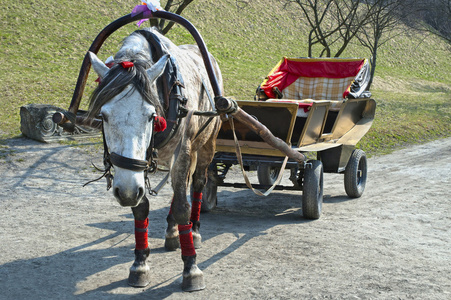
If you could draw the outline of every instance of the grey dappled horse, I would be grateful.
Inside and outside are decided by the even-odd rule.
[[[164,86],[158,79],[163,73],[169,62],[175,61],[184,83],[181,89],[187,101],[178,104],[186,108],[185,112],[196,110],[207,111],[212,110],[212,105],[208,98],[206,87],[212,95],[211,87],[202,82],[208,78],[201,55],[197,47],[192,45],[177,46],[153,29],[146,29],[147,34],[138,31],[125,38],[122,46],[114,57],[114,64],[110,70],[94,53],[90,53],[92,66],[102,81],[92,95],[89,109],[90,117],[100,116],[103,121],[104,141],[108,159],[114,169],[113,193],[120,205],[131,207],[135,221],[135,260],[130,270],[129,284],[135,286],[144,286],[148,284],[150,269],[145,262],[150,252],[147,240],[147,233],[149,202],[145,195],[147,164],[154,159],[152,146],[155,128],[156,116],[165,117],[167,105],[164,101]],[[203,189],[206,182],[206,173],[215,151],[215,140],[220,124],[219,118],[214,118],[205,129],[198,131],[207,121],[205,117],[199,117],[188,113],[188,117],[178,119],[179,125],[175,133],[163,147],[158,150],[158,165],[171,166],[171,180],[174,193],[170,211],[167,218],[168,224],[165,243],[166,249],[175,250],[180,244],[184,264],[182,289],[186,291],[199,290],[205,288],[202,271],[196,265],[196,248],[200,245],[201,239],[199,232],[199,216]],[[161,55],[156,62],[151,61],[155,54],[151,45],[146,37],[149,33],[160,40],[163,48],[170,54]],[[216,61],[211,57],[218,81],[222,90],[222,77]],[[192,208],[186,197],[191,187]]]

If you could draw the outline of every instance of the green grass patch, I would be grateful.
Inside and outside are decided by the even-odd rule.
[[[57,0],[38,0],[31,2],[15,2],[7,0],[0,0],[1,9],[0,14],[0,84],[0,140],[20,135],[19,106],[31,103],[45,103],[67,108],[70,103],[80,67],[85,54],[97,34],[112,21],[130,12],[139,1],[91,1],[83,0],[72,2]],[[379,49],[377,79],[372,93],[378,104],[374,125],[358,146],[375,153],[390,151],[401,145],[425,141],[444,136],[450,136],[451,69],[450,46],[436,37],[415,32],[396,37]],[[211,53],[218,59],[223,75],[226,96],[247,100],[253,99],[255,90],[276,63],[284,56],[298,57],[307,55],[307,39],[308,29],[298,10],[285,10],[280,1],[206,1],[194,1],[182,14],[194,24],[202,35]],[[112,35],[101,49],[98,57],[105,59],[116,52],[122,39],[137,28],[135,24],[128,24]],[[188,32],[178,25],[167,36],[179,44],[194,42]],[[352,44],[343,56],[352,57],[368,57],[367,50],[356,44]],[[86,108],[88,95],[95,86],[95,76],[91,73],[80,108]]]
[[[415,80],[410,83],[414,86],[409,86],[405,81],[392,79],[390,84],[394,86],[400,86],[399,90],[393,89],[382,83],[376,83],[375,86],[384,86],[385,89],[376,88],[373,92],[373,98],[377,99],[377,106],[375,119],[372,127],[369,132],[359,143],[359,147],[370,153],[378,153],[382,154],[391,152],[395,149],[409,144],[422,143],[436,139],[451,136],[451,90],[448,85],[434,83],[430,84],[426,81],[421,81]]]

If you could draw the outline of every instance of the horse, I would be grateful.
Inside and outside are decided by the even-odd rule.
[[[199,218],[203,189],[207,179],[207,170],[215,152],[215,141],[221,122],[219,118],[206,119],[192,114],[193,111],[211,111],[213,103],[209,97],[212,93],[211,87],[204,82],[208,77],[199,48],[193,45],[178,46],[153,28],[135,31],[124,39],[119,50],[114,56],[113,66],[110,68],[93,53],[89,53],[91,65],[99,77],[100,83],[91,95],[88,111],[90,119],[101,118],[105,150],[104,161],[106,166],[114,168],[114,178],[111,174],[113,194],[121,206],[130,207],[134,216],[135,232],[135,260],[131,266],[128,281],[130,286],[143,287],[150,283],[150,269],[146,262],[151,250],[147,242],[150,204],[146,194],[146,178],[156,159],[160,165],[169,167],[173,196],[167,219],[167,228],[165,236],[165,249],[172,250],[180,247],[183,264],[182,287],[183,291],[197,291],[205,288],[203,274],[196,264],[196,249],[201,245],[200,225]],[[168,120],[167,131],[172,123],[172,132],[158,152],[156,158],[154,145],[157,127],[171,113],[167,108],[171,106],[179,107],[176,120]],[[184,81],[175,80],[172,86],[165,85],[162,79],[170,63]],[[216,60],[209,54],[220,88],[223,89],[222,76]],[[177,95],[175,102],[167,103],[168,93],[176,85],[184,96]],[[148,38],[159,41],[163,50],[159,55]],[[192,205],[188,200],[187,193],[191,190]]]

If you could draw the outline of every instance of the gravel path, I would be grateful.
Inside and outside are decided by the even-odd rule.
[[[131,288],[125,282],[133,259],[134,236],[131,210],[118,206],[103,180],[82,188],[83,184],[99,175],[90,165],[91,160],[101,166],[101,152],[90,145],[76,147],[60,144],[42,144],[23,138],[11,140],[0,146],[0,170],[1,174],[0,201],[0,299],[275,299],[451,299],[451,138],[411,147],[388,155],[369,159],[368,183],[364,196],[350,201],[345,195],[342,175],[326,174],[325,179],[323,214],[319,220],[311,221],[301,218],[301,192],[277,191],[266,197],[259,197],[246,190],[219,188],[218,209],[201,216],[203,246],[198,252],[199,267],[204,271],[207,288],[202,292],[184,293],[180,289],[182,265],[180,251],[165,252],[163,248],[166,215],[172,194],[168,185],[157,197],[151,197],[149,241],[151,247],[150,266],[153,271],[152,282],[147,288]],[[228,177],[238,182],[243,182],[237,167]]]

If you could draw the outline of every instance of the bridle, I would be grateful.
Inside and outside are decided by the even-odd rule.
[[[154,194],[151,188],[148,176],[151,174],[156,172],[157,166],[156,154],[154,151],[154,142],[155,130],[152,130],[152,135],[151,140],[146,152],[146,160],[130,158],[123,156],[114,152],[110,152],[105,137],[104,129],[102,120],[102,135],[104,150],[103,161],[104,167],[103,171],[94,165],[95,168],[104,172],[103,175],[96,179],[88,182],[83,185],[84,187],[88,184],[99,180],[104,177],[107,179],[107,191],[112,187],[114,176],[110,169],[115,166],[120,168],[138,172],[144,171],[145,185],[150,194]],[[154,114],[152,118],[153,120],[151,126],[154,126],[156,115]]]
[[[106,142],[103,125],[102,121],[102,134],[104,150],[103,164],[105,168],[102,170],[97,167],[93,164],[94,167],[98,170],[104,172],[99,178],[90,181],[84,184],[83,187],[90,183],[97,181],[105,177],[107,181],[107,191],[112,187],[114,176],[110,170],[114,166],[134,171],[144,171],[145,186],[150,195],[157,195],[160,189],[162,188],[169,178],[170,171],[154,189],[152,189],[150,184],[149,175],[157,171],[157,157],[154,145],[154,137],[157,130],[154,128],[149,146],[146,152],[146,160],[142,160],[125,157],[114,152],[109,153],[108,146]],[[191,118],[196,112],[192,110],[186,112],[186,121],[189,125]],[[174,152],[175,161],[181,149],[181,143],[178,144]],[[197,139],[198,135],[206,128],[203,126],[196,135],[194,139]],[[158,117],[154,115],[152,124],[155,124],[155,121]],[[172,162],[171,164],[169,171],[172,167]]]
[[[104,156],[103,160],[105,168],[105,174],[101,177],[106,177],[107,181],[107,191],[112,187],[112,182],[114,178],[113,174],[111,172],[111,167],[115,166],[120,168],[138,172],[144,171],[145,184],[150,193],[152,193],[149,180],[148,175],[156,172],[157,166],[156,155],[154,151],[154,142],[155,130],[152,130],[151,140],[146,152],[146,160],[142,160],[138,159],[130,158],[123,156],[114,152],[109,152],[108,146],[106,142],[104,130],[102,121],[102,133],[104,148]],[[156,114],[152,116],[153,122],[152,120],[151,126],[154,126]]]

